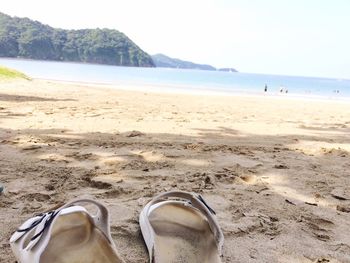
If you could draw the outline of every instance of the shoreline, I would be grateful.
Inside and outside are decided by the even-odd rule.
[[[191,88],[191,86],[172,85],[168,85],[142,84],[144,85],[136,84],[124,83],[114,84],[94,82],[71,81],[55,79],[33,78],[33,80],[44,81],[73,85],[83,85],[94,88],[101,88],[117,90],[134,91],[156,93],[163,94],[167,94],[190,95],[197,96],[236,97],[261,98],[279,99],[288,100],[326,102],[332,102],[346,103],[346,104],[350,103],[350,97],[338,98],[332,97],[314,96],[288,93],[288,94],[276,92],[274,93],[234,91],[217,91],[209,89],[203,89]]]
[[[295,99],[310,100],[315,100],[350,101],[350,81],[326,78],[294,77],[271,75],[266,75],[239,73],[230,73],[198,70],[183,70],[160,68],[140,68],[97,65],[89,65],[59,62],[55,64],[46,63],[45,61],[21,61],[4,59],[2,64],[20,70],[37,79],[49,79],[55,81],[64,81],[69,82],[99,85],[123,88],[130,87],[128,89],[153,91],[167,93],[205,94],[219,96],[233,96],[231,95],[253,96],[286,97]],[[288,94],[278,92],[280,86],[284,86],[290,90]],[[267,94],[264,94],[263,90],[264,82],[269,86]]]

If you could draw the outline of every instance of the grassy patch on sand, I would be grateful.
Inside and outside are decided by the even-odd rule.
[[[0,80],[18,79],[25,79],[30,80],[30,78],[23,73],[20,72],[15,70],[0,66]]]

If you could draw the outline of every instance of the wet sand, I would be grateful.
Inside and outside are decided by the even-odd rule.
[[[323,102],[264,97],[183,95],[119,90],[83,85],[34,80],[35,81],[0,82],[0,183],[5,186],[5,192],[0,197],[0,262],[15,262],[8,243],[10,235],[22,222],[35,213],[49,209],[78,196],[90,196],[106,204],[111,212],[112,235],[118,249],[126,262],[136,263],[149,262],[138,224],[138,214],[150,198],[161,191],[177,189],[201,193],[216,212],[225,237],[223,262],[350,262],[350,104],[336,102]]]

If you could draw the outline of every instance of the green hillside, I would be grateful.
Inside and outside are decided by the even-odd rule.
[[[4,67],[0,66],[0,80],[9,79],[20,79],[18,78],[24,79],[29,79],[27,80],[31,79],[24,74],[18,71],[14,70]]]
[[[13,57],[46,60],[81,62],[126,66],[147,67],[155,67],[152,59],[147,53],[143,51],[125,35],[117,30],[105,29],[92,29],[70,30],[56,29],[42,23],[25,18],[11,17],[0,12],[0,57]]]

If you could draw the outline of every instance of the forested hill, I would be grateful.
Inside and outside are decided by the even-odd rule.
[[[65,61],[81,62],[105,64],[114,65],[129,66],[154,67],[153,59],[147,53],[143,51],[125,35],[117,30],[105,29],[93,29],[71,30],[56,29],[42,23],[25,18],[11,17],[0,12],[0,57],[16,57],[33,59]]]

